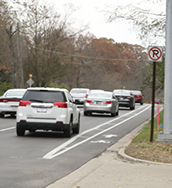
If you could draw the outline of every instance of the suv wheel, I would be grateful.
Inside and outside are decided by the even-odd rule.
[[[4,117],[4,114],[2,113],[0,113],[0,117]]]
[[[73,133],[78,134],[80,129],[80,116],[79,114],[77,126],[74,128],[73,129]]]
[[[17,126],[16,131],[18,136],[24,136],[25,133],[25,129],[20,128],[17,124]]]
[[[64,130],[64,133],[66,137],[71,137],[73,131],[72,127],[73,127],[72,119],[71,118],[68,128]]]
[[[84,111],[84,116],[88,116],[88,112]]]

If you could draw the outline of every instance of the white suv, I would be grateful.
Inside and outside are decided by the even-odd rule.
[[[25,130],[29,130],[30,132],[34,132],[37,130],[44,130],[49,131],[47,130],[58,131],[63,131],[67,137],[71,137],[72,133],[79,134],[80,122],[80,112],[72,98],[68,90],[64,89],[50,88],[43,88],[37,87],[39,88],[28,88],[21,101],[17,110],[16,127],[16,132],[18,136],[24,136]]]

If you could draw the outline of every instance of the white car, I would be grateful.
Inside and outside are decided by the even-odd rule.
[[[17,110],[16,127],[16,132],[18,136],[24,136],[26,130],[29,130],[31,132],[35,132],[36,130],[40,130],[63,131],[67,137],[71,137],[72,133],[79,134],[80,124],[80,112],[72,98],[68,90],[64,89],[50,88],[43,88],[37,87],[39,88],[28,88],[23,98],[20,102],[19,106]]]
[[[16,114],[17,109],[19,105],[19,103],[23,96],[26,90],[27,89],[10,89],[6,91],[3,95],[3,96],[0,97],[0,117],[4,117],[5,114],[9,114],[13,116]]]
[[[70,93],[75,101],[76,101],[77,104],[84,104],[86,98],[88,97],[89,93],[89,89],[87,88],[75,88],[71,89]]]

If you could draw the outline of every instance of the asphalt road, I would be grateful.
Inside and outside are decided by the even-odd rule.
[[[83,116],[83,108],[79,108],[81,112],[81,127],[80,134],[74,135],[70,138],[65,138],[62,133],[46,132],[41,131],[34,133],[26,132],[25,137],[17,137],[15,130],[15,125],[16,123],[15,118],[8,117],[0,118],[0,159],[0,188],[24,188],[42,188],[47,186],[70,173],[78,168],[93,158],[100,155],[104,151],[115,143],[120,139],[151,117],[151,106],[148,104],[141,105],[137,104],[135,110],[131,110],[123,108],[119,110],[119,116],[113,117],[106,115],[100,115],[96,114],[92,116]]]

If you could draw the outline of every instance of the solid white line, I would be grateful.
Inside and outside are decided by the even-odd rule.
[[[0,132],[2,132],[6,131],[16,128],[14,127],[9,127],[11,128],[1,129]]]
[[[110,127],[84,140],[78,143],[73,145],[73,146],[66,148],[67,146],[68,145],[75,141],[76,139],[89,132],[97,129],[111,122],[115,121],[120,118],[125,116],[125,115],[118,118],[116,118],[105,123],[99,125],[94,128],[88,130],[83,132],[80,134],[74,137],[60,146],[51,151],[44,156],[42,157],[45,159],[51,159],[64,153],[72,149],[73,148],[78,146],[88,141],[97,136],[99,136],[99,135],[112,129],[129,120],[136,116],[137,116],[148,109],[149,107],[150,109],[150,104],[148,107],[136,114],[126,119],[121,122]],[[63,151],[60,152],[60,150],[62,150],[63,148]],[[129,112],[127,115],[130,114]]]

